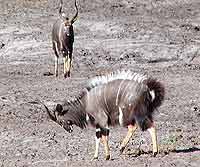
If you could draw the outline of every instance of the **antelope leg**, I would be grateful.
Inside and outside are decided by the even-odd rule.
[[[53,41],[53,48],[55,55],[55,72],[56,78],[58,75],[58,60],[59,54],[57,44],[57,42]]]
[[[96,128],[96,139],[95,137],[96,145],[95,149],[94,158],[92,159],[98,159],[99,143],[100,145],[101,132],[100,128]]]
[[[149,132],[151,136],[153,145],[153,156],[155,157],[157,155],[158,151],[157,139],[156,130],[155,126],[153,125],[152,127],[148,129]]]
[[[96,142],[95,152],[94,155],[94,159],[98,159],[98,154],[100,141],[100,138],[95,138]]]
[[[102,135],[102,141],[104,145],[105,150],[106,160],[109,160],[110,158],[110,150],[108,142],[108,136],[106,136]]]
[[[134,132],[137,128],[137,126],[135,125],[128,125],[128,131],[126,136],[122,142],[121,146],[120,147],[120,151],[122,154],[124,150],[130,139]]]
[[[57,78],[58,74],[58,58],[59,57],[55,56],[55,75]]]
[[[67,61],[67,57],[65,55],[63,58],[64,66],[63,72],[64,74],[65,79],[66,77],[66,73],[68,68],[67,65],[68,67]]]
[[[68,53],[68,58],[67,62],[68,66],[67,73],[68,71],[68,77],[70,77],[71,64],[71,59]]]

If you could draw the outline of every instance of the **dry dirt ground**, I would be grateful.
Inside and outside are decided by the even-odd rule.
[[[0,167],[20,167],[25,166],[43,167],[100,166],[116,166],[121,167],[128,166],[147,167],[145,166],[180,167],[188,166],[197,167],[200,163],[200,31],[200,0],[194,0],[78,0],[79,18],[74,24],[75,38],[72,77],[64,80],[62,73],[62,60],[60,60],[60,69],[58,78],[42,75],[47,72],[54,72],[54,56],[51,46],[51,33],[52,25],[58,16],[58,0],[0,0]],[[119,145],[126,133],[126,129],[118,127],[111,130],[110,142],[112,161],[104,161],[103,147],[101,147],[99,160],[92,161],[95,143],[95,129],[89,128],[82,130],[77,127],[71,135],[48,118],[42,107],[28,104],[31,100],[40,99],[46,102],[59,102],[77,95],[87,82],[88,78],[110,71],[114,71],[121,68],[130,69],[137,72],[144,72],[159,79],[166,87],[166,97],[164,103],[155,114],[155,119],[158,131],[160,154],[155,158],[151,156],[152,147],[149,133],[138,130],[129,144],[123,155],[119,155]],[[64,0],[64,9],[69,16],[74,16],[74,0]],[[137,150],[142,150],[140,155]]]

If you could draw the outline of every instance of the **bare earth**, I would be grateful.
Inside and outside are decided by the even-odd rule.
[[[52,25],[58,16],[58,0],[0,0],[0,167],[33,167],[54,167],[103,166],[107,167],[114,166],[120,167],[131,166],[143,167],[149,166],[176,167],[197,167],[200,163],[200,0],[194,0],[86,0],[78,0],[79,18],[74,24],[75,38],[72,77],[68,79],[63,79],[62,68],[62,59],[60,59],[60,66],[59,77],[43,75],[49,72],[54,73],[54,56],[51,46],[51,33]],[[152,149],[150,135],[146,132],[137,131],[128,146],[123,155],[119,155],[119,145],[128,130],[119,127],[111,129],[110,143],[112,160],[105,162],[103,146],[101,147],[99,160],[91,161],[94,152],[95,142],[95,129],[90,127],[83,130],[76,127],[71,135],[58,125],[51,121],[41,106],[27,104],[31,100],[40,99],[46,102],[60,102],[78,95],[87,82],[88,78],[104,73],[122,68],[129,69],[133,71],[145,73],[159,79],[166,87],[166,97],[164,103],[155,114],[155,121],[157,126],[160,152],[155,158],[150,155]],[[74,11],[74,0],[64,0],[66,13],[73,17]]]

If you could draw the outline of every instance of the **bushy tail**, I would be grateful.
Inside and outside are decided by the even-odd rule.
[[[164,85],[155,79],[150,78],[150,79],[147,80],[147,85],[150,91],[151,96],[152,100],[152,101],[151,105],[153,109],[155,109],[161,105],[164,99],[165,94],[165,90]]]
[[[154,110],[159,107],[162,103],[164,99],[165,93],[164,85],[155,79],[150,78],[145,81],[149,89],[150,97],[149,95],[146,91],[145,97],[145,101],[141,103],[138,103],[136,107],[135,108],[136,112],[135,113],[136,121],[137,121],[140,128],[144,131],[151,127],[152,125],[153,117],[152,115]]]

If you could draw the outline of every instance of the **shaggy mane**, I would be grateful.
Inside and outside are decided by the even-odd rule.
[[[87,87],[86,87],[88,91],[95,87],[99,86],[100,85],[106,84],[115,80],[134,80],[135,82],[142,83],[143,81],[148,79],[146,75],[137,73],[135,72],[133,72],[129,70],[117,70],[117,71],[109,73],[105,75],[95,77],[89,80]]]

